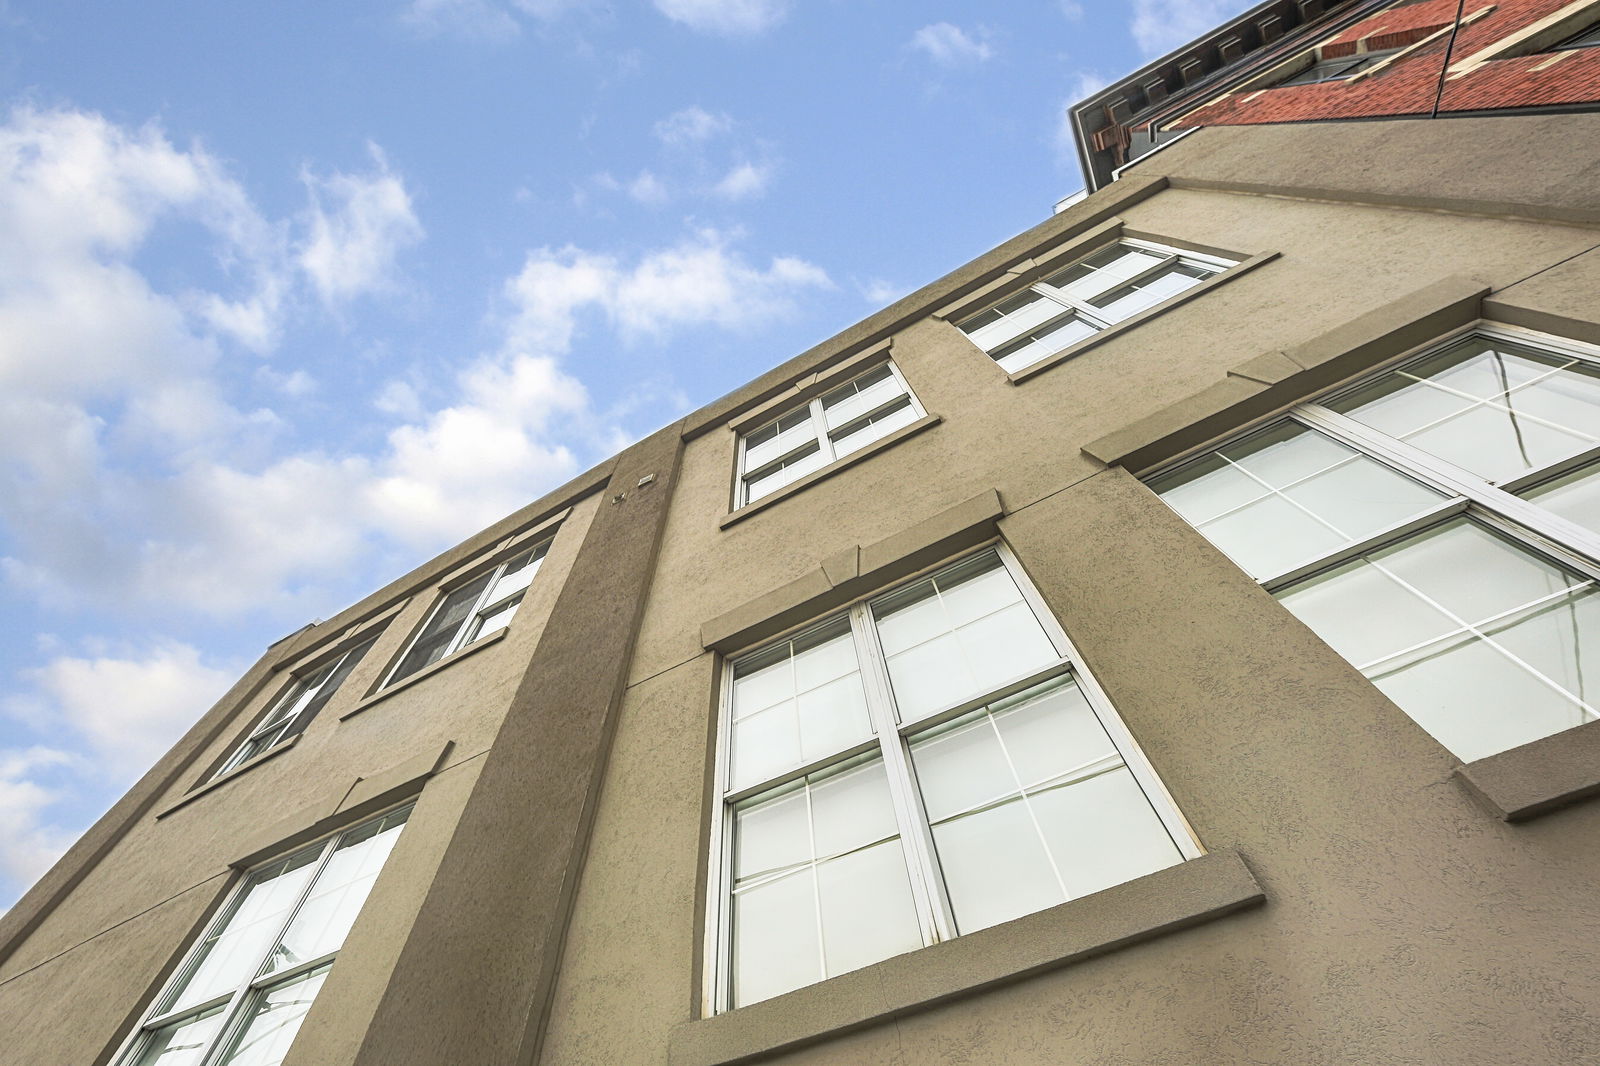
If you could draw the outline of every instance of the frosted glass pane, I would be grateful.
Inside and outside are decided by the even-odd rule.
[[[882,649],[886,655],[893,655],[948,631],[950,627],[931,582],[923,582],[916,587],[894,596],[895,608],[891,611],[874,604],[874,615]]]
[[[1491,406],[1481,406],[1472,408],[1441,423],[1418,431],[1403,438],[1415,447],[1467,469],[1490,481],[1498,482],[1544,466],[1575,454],[1594,443],[1590,438],[1544,425]]]
[[[310,893],[269,960],[264,973],[285,968],[336,950],[342,945],[399,836],[405,820],[403,813],[374,823],[346,835],[319,875]]]
[[[937,581],[942,597],[947,626],[959,626],[1022,601],[1022,596],[1016,585],[1004,568],[997,565],[993,568],[955,582]]]
[[[816,855],[820,858],[836,856],[895,835],[898,831],[884,767],[881,759],[823,777],[813,775],[810,780],[811,808]]]
[[[953,704],[974,693],[979,687],[957,634],[947,634],[885,659],[902,721],[911,721]]]
[[[775,425],[751,434],[746,440],[745,470],[754,470],[816,439],[807,410],[803,409],[795,415],[788,416]]]
[[[504,603],[482,615],[469,636],[469,641],[506,627],[517,612],[523,597],[519,596],[509,602]]]
[[[736,677],[733,683],[733,713],[736,718],[748,717],[761,710],[791,699],[795,693],[794,670],[785,645],[781,654],[772,665],[746,672],[736,667]]]
[[[1600,593],[1591,585],[1581,591],[1567,595],[1552,603],[1523,612],[1488,630],[1489,638],[1588,706],[1588,711],[1570,723],[1575,725],[1590,718],[1600,702]]]
[[[1180,265],[1169,271],[1139,284],[1127,292],[1099,305],[1105,316],[1115,322],[1132,316],[1196,285],[1209,274],[1202,271]]]
[[[847,629],[842,634],[832,637],[813,647],[797,647],[794,653],[795,684],[801,691],[810,689],[855,672],[859,666],[853,639]]]
[[[899,407],[884,412],[861,424],[851,432],[832,438],[836,456],[841,458],[917,420],[919,414],[904,400]]]
[[[1477,622],[1583,581],[1467,520],[1460,519],[1427,531],[1396,546],[1373,553],[1370,557],[1448,611],[1469,622]]]
[[[824,417],[828,428],[836,429],[887,403],[905,392],[886,366],[855,380],[823,397]]]
[[[1103,293],[1160,262],[1165,257],[1148,251],[1128,248],[1121,248],[1092,258],[1077,268],[1071,268],[1052,277],[1048,283],[1053,284],[1079,299],[1086,300]],[[1084,265],[1097,268],[1085,272]]]
[[[1051,868],[1038,833],[1020,798],[1000,806],[933,826],[933,836],[959,931],[965,933],[990,926],[1066,901],[1065,897]]]
[[[1482,758],[1574,726],[1586,719],[1576,704],[1479,639],[1466,638],[1432,647],[1371,678],[1377,686],[1457,757],[1466,761]]]
[[[811,868],[773,882],[734,893],[732,921],[733,955],[732,994],[734,1006],[740,1006],[763,1000],[823,978],[817,928],[816,902]]]
[[[897,839],[821,864],[817,871],[827,975],[832,976],[923,946],[903,852]]]
[[[928,818],[936,823],[1018,791],[1018,783],[1009,766],[1000,741],[986,715],[981,712],[975,717],[969,717],[918,738],[912,743],[913,761]]]
[[[793,786],[790,791],[739,807],[735,815],[735,877],[739,882],[809,862],[812,858],[807,796],[802,786]]]
[[[1067,312],[1057,321],[1032,333],[1028,337],[1001,348],[993,349],[991,353],[1001,367],[1009,373],[1014,373],[1064,349],[1097,332],[1099,328]]]
[[[747,502],[753,502],[821,467],[826,461],[819,448],[814,448],[804,454],[791,460],[759,477],[747,480]]]
[[[1267,578],[1324,553],[1353,539],[1341,530],[1335,531],[1283,498],[1275,496],[1250,504],[1223,517],[1199,526],[1199,531],[1247,572],[1258,578]]]
[[[1293,423],[1282,423],[1220,450],[1221,454],[1270,487],[1280,488],[1330,468],[1356,454],[1353,450],[1322,434]]]
[[[1045,323],[1067,310],[1061,304],[1034,293],[1028,293],[1025,299],[1001,305],[1000,310],[1011,309],[1004,317],[974,326],[963,327],[973,342],[988,352]]]
[[[1361,387],[1343,398],[1327,402],[1327,406],[1350,415],[1365,424],[1395,437],[1402,437],[1424,426],[1447,419],[1472,405],[1475,400],[1392,374]]]
[[[1600,532],[1600,464],[1587,467],[1523,492],[1525,498],[1552,512],[1589,529]]]
[[[861,681],[858,674],[852,674],[798,696],[802,762],[807,763],[844,749],[868,738],[872,732]]]
[[[1441,504],[1447,497],[1372,460],[1357,458],[1345,462],[1326,472],[1311,477],[1283,490],[1285,496],[1293,502],[1322,517],[1346,533],[1350,539],[1359,539]]]
[[[197,1017],[156,1030],[147,1037],[137,1058],[133,1060],[133,1066],[199,1066],[217,1035],[223,1020],[221,1007],[217,1007]]]
[[[1600,380],[1595,376],[1597,372],[1579,364],[1557,372],[1511,394],[1504,404],[1525,414],[1534,415],[1556,424],[1592,442],[1597,439],[1596,430],[1600,428]]]
[[[1070,898],[1076,898],[1179,863],[1183,857],[1126,766],[1089,779],[1035,793],[1029,798]]]
[[[1054,663],[1059,657],[1026,603],[1018,603],[1001,611],[963,627],[957,633],[974,674],[973,688],[964,695],[970,696]]]
[[[1075,683],[1067,681],[1053,681],[1013,701],[994,706],[994,719],[1017,775],[1024,786],[1032,786],[1058,774],[1068,768],[1117,754],[1116,749]]]
[[[508,569],[496,583],[487,600],[491,605],[527,588],[538,569],[540,560],[530,555],[511,561],[508,565]]]
[[[1285,606],[1333,648],[1358,667],[1460,628],[1457,622],[1406,589],[1368,562],[1358,560],[1295,586],[1278,597]]]
[[[257,872],[222,926],[203,945],[190,976],[178,985],[162,1012],[182,1009],[236,988],[252,977],[272,942],[282,930],[290,911],[312,874],[321,849],[314,848]]]
[[[1171,474],[1152,480],[1149,485],[1162,499],[1192,525],[1198,525],[1267,495],[1269,489],[1214,453]]]
[[[732,787],[743,788],[801,764],[799,731],[794,702],[790,701],[734,722],[732,729]]]
[[[259,998],[246,1023],[246,1027],[223,1062],[225,1066],[278,1066],[287,1055],[304,1018],[327,976],[327,969],[322,969],[268,992]]]

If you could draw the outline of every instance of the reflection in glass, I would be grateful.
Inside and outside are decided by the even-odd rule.
[[[133,1060],[132,1066],[199,1066],[222,1024],[222,1006],[217,1006],[199,1014],[152,1031],[145,1039],[137,1058]]]
[[[1591,464],[1550,481],[1540,484],[1521,493],[1524,498],[1556,514],[1600,534],[1600,464]]]
[[[329,971],[329,966],[320,968],[258,995],[240,1033],[222,1061],[224,1066],[278,1066],[283,1062],[298,1031]]]

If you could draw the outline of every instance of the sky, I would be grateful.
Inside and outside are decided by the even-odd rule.
[[[111,4],[86,0],[0,0],[0,631],[0,911],[9,905],[279,637],[337,611],[599,461],[1034,224],[1080,184],[1064,107],[1249,6],[1242,0],[1014,0],[1008,4],[878,0],[190,0]]]

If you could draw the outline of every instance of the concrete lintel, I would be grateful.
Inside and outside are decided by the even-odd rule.
[[[1514,822],[1528,819],[1600,793],[1600,721],[1591,722],[1459,767],[1455,773],[1468,790],[1501,819]]]
[[[671,1033],[669,1066],[720,1066],[755,1061],[1083,960],[1264,903],[1265,892],[1237,851],[1225,849],[1022,918],[902,955],[713,1018],[683,1023]]]

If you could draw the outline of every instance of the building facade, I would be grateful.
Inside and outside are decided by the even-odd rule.
[[[1185,137],[1072,207],[636,445],[339,614],[281,640],[0,923],[0,1063],[18,1066],[371,1066],[788,1063],[1580,1063],[1600,1060],[1600,923],[1589,900],[1599,874],[1600,656],[1600,117],[1555,113],[1423,121],[1212,126]]]

